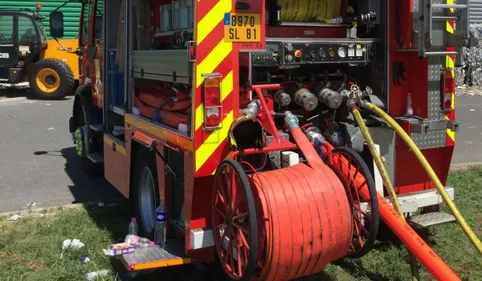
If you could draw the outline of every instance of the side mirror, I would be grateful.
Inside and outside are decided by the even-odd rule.
[[[51,13],[50,14],[49,20],[50,30],[50,34],[53,38],[57,38],[65,36],[64,35],[64,17],[62,12],[53,12]]]

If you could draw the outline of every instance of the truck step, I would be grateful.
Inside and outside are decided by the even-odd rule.
[[[103,124],[90,124],[89,126],[92,131],[98,132],[102,132],[103,130]]]
[[[98,153],[90,153],[86,155],[88,159],[94,163],[99,164],[104,162],[104,160],[103,156]]]
[[[409,223],[416,227],[420,228],[424,228],[432,226],[446,223],[455,222],[456,218],[452,215],[448,213],[442,212],[429,212],[431,213],[427,213],[411,217],[409,220]]]
[[[184,252],[180,249],[182,248],[177,246],[175,240],[171,240],[167,242],[165,249],[157,245],[156,246],[142,249],[136,249],[133,253],[121,255],[120,259],[126,267],[128,271],[134,271],[158,268],[179,265],[187,264],[191,263],[191,259],[185,256]]]

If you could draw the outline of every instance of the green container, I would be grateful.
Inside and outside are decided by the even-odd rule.
[[[0,10],[4,10],[19,11],[22,9],[29,9],[36,12],[36,3],[41,3],[40,15],[44,16],[43,22],[46,32],[48,39],[52,39],[49,35],[49,17],[50,13],[59,7],[67,1],[65,0],[24,0],[20,1],[10,0],[0,0]],[[72,39],[76,38],[78,31],[79,22],[81,10],[81,4],[79,3],[69,2],[63,7],[59,11],[63,12],[64,16],[64,37],[60,39]]]

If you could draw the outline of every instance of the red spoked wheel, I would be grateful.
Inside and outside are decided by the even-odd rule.
[[[367,254],[373,247],[377,236],[379,225],[379,213],[377,197],[377,193],[373,176],[364,160],[357,152],[352,149],[344,147],[338,147],[330,152],[326,160],[327,164],[338,176],[344,185],[350,203],[352,207],[353,227],[353,239],[347,256],[353,258],[360,258]],[[360,188],[368,188],[370,196],[369,200],[363,199],[359,193]]]
[[[212,191],[211,209],[213,228],[213,232],[217,255],[221,265],[226,275],[233,280],[237,280],[246,281],[250,279],[255,270],[258,247],[258,234],[255,204],[250,183],[246,174],[239,163],[231,159],[226,159],[221,162],[216,171],[214,178],[214,185]]]

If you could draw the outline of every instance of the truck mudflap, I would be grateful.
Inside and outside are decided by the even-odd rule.
[[[75,126],[74,122],[74,118],[72,117],[70,117],[69,120],[69,131],[70,133],[74,133],[76,129]]]

